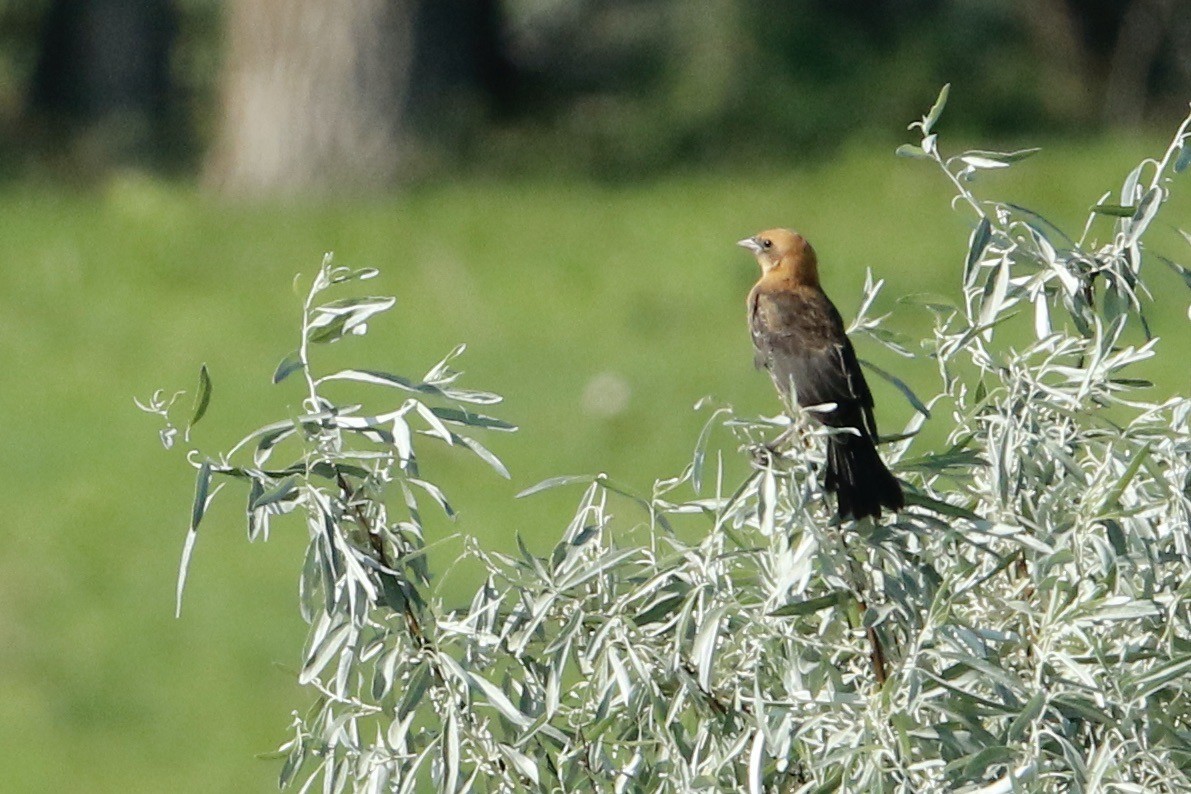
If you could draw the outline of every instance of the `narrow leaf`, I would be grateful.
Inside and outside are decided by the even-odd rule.
[[[488,702],[515,725],[523,729],[532,724],[532,720],[518,709],[503,691],[487,680],[482,676],[474,674],[469,674],[469,680],[482,691]]]
[[[427,481],[420,479],[411,477],[406,480],[411,484],[416,485],[421,488],[432,497],[448,517],[454,517],[455,511],[447,500],[445,495],[439,487]]]
[[[991,170],[1009,167],[1009,163],[1002,160],[980,155],[970,154],[965,154],[960,157],[961,161],[974,168]]]
[[[456,408],[436,406],[430,409],[434,415],[446,422],[503,431],[513,431],[518,430],[516,426],[501,419]]]
[[[256,510],[271,504],[290,499],[296,491],[297,475],[291,475],[272,487],[264,491],[249,505],[249,510]]]
[[[831,607],[836,606],[850,599],[851,595],[847,590],[839,589],[824,595],[788,603],[768,613],[772,617],[787,617],[807,615]]]
[[[212,385],[207,366],[203,364],[200,370],[199,379],[192,416],[187,427],[187,432],[202,419],[208,408],[212,390]]]
[[[931,130],[940,117],[946,105],[948,99],[950,87],[950,83],[946,83],[942,88],[936,100],[922,121],[922,131],[924,135],[930,134]]]
[[[511,479],[510,473],[502,462],[498,457],[479,442],[472,438],[463,436],[455,435],[455,440],[469,449],[488,464],[501,476],[506,479]]]
[[[929,155],[920,147],[912,144],[902,144],[896,148],[895,155],[902,157],[914,159],[929,159]]]
[[[1042,150],[1038,147],[1034,147],[1007,152],[1003,152],[984,150],[972,150],[965,152],[965,156],[970,156],[992,161],[1006,165],[1020,161]]]
[[[518,493],[515,498],[521,498],[525,497],[558,487],[580,483],[590,483],[593,478],[589,475],[564,475],[546,479]]]
[[[971,235],[968,254],[964,272],[964,282],[966,286],[972,283],[977,264],[981,261],[985,250],[991,240],[991,225],[986,215],[982,216],[978,225]]]
[[[278,365],[272,377],[272,382],[277,385],[292,373],[301,369],[303,365],[300,352],[296,350],[284,357]]]
[[[913,392],[905,382],[874,364],[864,359],[857,359],[861,364],[896,387],[906,398],[915,409],[926,418],[931,418],[929,409]]]
[[[1191,146],[1189,140],[1184,140],[1173,168],[1175,173],[1181,173],[1191,165]]]
[[[1141,449],[1137,450],[1125,471],[1107,495],[1104,503],[1106,507],[1120,506],[1120,499],[1146,459],[1150,450],[1151,445],[1148,441]]]
[[[1161,188],[1155,187],[1148,191],[1143,197],[1139,203],[1128,227],[1125,243],[1126,246],[1131,245],[1137,241],[1148,227],[1161,207],[1163,200],[1163,192]]]
[[[725,611],[725,607],[720,607],[707,613],[692,646],[691,655],[697,669],[700,686],[705,690],[709,690],[711,686],[711,672],[716,640],[718,638],[721,619]]]
[[[991,339],[993,329],[989,323],[998,318],[1008,290],[1010,273],[1009,260],[1003,258],[996,271],[990,278],[985,290],[985,294],[978,323],[983,326],[988,326],[983,335],[986,340]]]
[[[1098,214],[1117,217],[1132,217],[1135,213],[1136,207],[1117,204],[1105,203],[1100,203],[1091,207],[1091,212]]]
[[[209,489],[212,476],[212,465],[208,462],[204,462],[199,469],[196,480],[196,490],[192,510],[190,529],[196,530],[204,515],[208,502]]]
[[[176,596],[175,617],[180,616],[182,597],[191,557],[197,536],[197,530],[209,502],[209,492],[212,473],[212,468],[209,462],[204,462],[199,469],[196,480],[196,489],[190,524],[184,544],[176,587]]]

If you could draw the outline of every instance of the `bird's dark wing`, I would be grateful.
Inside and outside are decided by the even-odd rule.
[[[856,428],[875,441],[877,433],[872,411],[873,399],[838,311],[822,291],[810,287],[769,291],[757,290],[750,298],[750,327],[757,352],[757,362],[768,369],[779,391],[788,399],[792,385],[797,403],[804,407],[833,403],[838,407],[833,411],[816,413],[818,419],[829,426]]]

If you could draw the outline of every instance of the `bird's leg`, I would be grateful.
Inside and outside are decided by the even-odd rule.
[[[791,424],[771,441],[751,444],[747,449],[753,460],[758,466],[769,467],[778,459],[782,457],[782,453],[790,446],[791,440],[797,432],[797,425]]]

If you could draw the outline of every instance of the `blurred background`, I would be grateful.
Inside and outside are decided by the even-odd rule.
[[[613,179],[729,161],[820,156],[847,138],[864,133],[888,133],[920,111],[928,87],[950,81],[968,99],[949,114],[951,127],[993,134],[1088,134],[1110,128],[1132,128],[1181,110],[1191,86],[1191,21],[1175,0],[874,0],[860,4],[809,0],[707,0],[694,8],[679,0],[294,0],[3,0],[0,7],[0,145],[7,173],[90,179],[113,167],[130,166],[204,181],[229,192],[353,191],[478,172],[570,171]]]
[[[939,129],[944,150],[1042,145],[1044,152],[1004,172],[981,174],[978,193],[1034,207],[1077,235],[1089,208],[1144,156],[1160,155],[1191,100],[1191,17],[1177,0],[703,0],[0,0],[0,402],[7,462],[0,488],[0,729],[5,791],[250,791],[272,789],[277,762],[255,759],[284,740],[290,712],[307,704],[293,680],[305,631],[295,605],[306,528],[281,522],[267,545],[244,543],[239,493],[212,508],[196,549],[182,620],[172,618],[174,577],[191,496],[191,468],[158,445],[155,424],[131,405],[157,388],[191,389],[202,361],[212,370],[215,398],[194,442],[212,453],[301,402],[293,384],[269,385],[275,363],[296,344],[299,301],[293,274],[311,275],[328,249],[341,264],[382,268],[371,289],[398,296],[398,307],[366,336],[319,352],[323,368],[360,365],[418,376],[460,341],[467,384],[507,395],[500,413],[523,430],[486,440],[510,467],[511,483],[461,455],[431,454],[424,472],[453,496],[461,518],[435,531],[475,533],[490,548],[510,549],[518,532],[541,554],[550,550],[577,494],[562,492],[516,501],[514,493],[550,475],[606,471],[641,491],[683,468],[705,417],[691,408],[704,394],[748,412],[777,412],[768,378],[753,371],[742,306],[756,267],[732,242],[774,224],[799,227],[819,248],[827,288],[846,317],[855,312],[867,267],[889,282],[878,306],[907,335],[926,333],[930,319],[897,299],[926,290],[954,296],[970,226],[949,209],[950,188],[930,165],[891,156],[946,81],[953,90]],[[1185,364],[1165,365],[1189,341],[1185,294],[1171,273],[1153,271],[1152,322],[1168,353],[1145,371],[1165,394],[1191,387]],[[1179,183],[1151,244],[1185,262],[1187,247],[1174,230],[1191,206]],[[932,394],[934,370],[861,342],[861,354]],[[883,430],[896,432],[911,414],[898,392],[873,379]],[[925,444],[947,436],[945,414],[927,422]],[[467,577],[455,577],[443,593],[465,593]]]

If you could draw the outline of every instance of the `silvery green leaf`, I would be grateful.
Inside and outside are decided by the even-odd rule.
[[[613,672],[613,678],[616,683],[622,705],[628,708],[634,688],[625,666],[614,646],[608,649],[607,658]]]
[[[1124,243],[1127,247],[1137,241],[1145,232],[1161,207],[1164,197],[1164,192],[1162,188],[1156,187],[1149,190],[1141,199],[1127,227],[1127,232]]]
[[[433,414],[445,422],[502,431],[515,431],[517,427],[507,422],[493,417],[456,408],[435,406],[430,409]]]
[[[978,780],[984,777],[986,770],[991,766],[1007,763],[1015,757],[1015,753],[1012,748],[1002,745],[986,746],[978,752],[964,758],[959,759],[948,766],[953,769],[962,766],[962,778],[970,780]]]
[[[299,684],[305,685],[316,679],[329,662],[341,651],[353,634],[353,629],[349,621],[329,627],[325,634],[316,638],[309,651],[299,676]]]
[[[417,413],[426,421],[430,428],[429,433],[443,440],[449,445],[453,445],[453,435],[440,418],[437,413],[428,406],[420,402],[414,402],[414,407]]]
[[[200,465],[196,479],[195,497],[193,502],[190,525],[184,542],[176,588],[176,594],[175,617],[180,616],[182,597],[190,561],[197,535],[197,529],[210,502],[214,495],[210,490],[212,467],[209,462],[205,462]]]
[[[412,434],[409,426],[402,416],[398,415],[393,418],[391,433],[393,440],[393,445],[397,450],[400,461],[403,466],[409,462],[413,456]]]
[[[1185,682],[1191,674],[1191,656],[1183,655],[1168,662],[1154,666],[1144,673],[1135,677],[1131,676],[1123,682],[1130,692],[1130,696],[1137,700],[1147,699],[1171,683],[1177,681]]]
[[[1005,202],[998,205],[1005,209],[1026,219],[1029,227],[1047,237],[1061,240],[1066,248],[1076,247],[1071,238],[1060,228],[1043,216],[1036,212],[1020,205]]]
[[[443,654],[438,657],[443,664],[447,668],[470,688],[479,692],[483,698],[515,726],[522,729],[526,729],[533,723],[532,719],[519,710],[502,690],[480,675],[464,670],[450,656]]]
[[[711,689],[711,673],[716,643],[719,635],[721,619],[726,611],[726,607],[718,607],[705,614],[700,627],[692,645],[691,657],[698,673],[699,685],[706,691]]]
[[[924,136],[929,135],[933,127],[940,117],[946,105],[949,94],[950,87],[950,83],[946,83],[942,88],[936,100],[924,118],[921,123],[921,129]]]
[[[1164,263],[1183,280],[1184,284],[1191,289],[1191,270],[1171,260],[1164,257],[1158,256],[1157,258]],[[1180,234],[1191,243],[1191,235],[1187,235],[1187,233],[1180,230]]]
[[[320,377],[316,382],[316,386],[331,381],[349,381],[397,388],[411,393],[426,394],[437,396],[445,396],[443,390],[434,385],[415,381],[402,376],[382,371],[365,369],[346,369]]]
[[[914,159],[930,159],[930,156],[919,146],[908,144],[902,144],[896,148],[895,155],[902,157]]]
[[[254,465],[258,467],[264,466],[276,445],[296,432],[296,425],[287,423],[268,430],[260,434],[253,457]]]
[[[712,429],[720,416],[729,413],[728,409],[720,408],[715,411],[704,424],[696,443],[692,461],[691,476],[692,487],[697,495],[702,491],[702,477],[706,452]]]
[[[387,310],[395,305],[396,299],[390,296],[364,296],[342,299],[318,306],[312,309],[315,319],[311,326],[316,328],[326,323],[325,318],[346,317],[351,319],[352,323],[357,324],[376,314]]]
[[[548,478],[516,494],[516,498],[521,498],[558,487],[581,483],[590,483],[593,478],[589,475],[567,475]]]
[[[904,494],[906,506],[919,506],[943,515],[975,521],[979,521],[980,517],[969,509],[961,506],[933,498],[925,494],[912,491],[908,491]],[[903,463],[901,469],[909,468],[909,464]]]
[[[980,326],[987,326],[983,334],[986,341],[992,338],[992,330],[991,323],[999,318],[1008,290],[1010,274],[1010,266],[1008,258],[1003,258],[986,283],[979,320]]]
[[[1042,150],[1038,146],[1009,152],[1002,152],[986,150],[973,150],[966,152],[961,159],[967,161],[971,158],[997,163],[999,168],[1025,159]],[[980,168],[989,166],[976,166]]]
[[[358,297],[336,301],[315,307],[311,310],[313,317],[307,327],[307,338],[311,343],[324,344],[333,343],[348,334],[359,334],[363,333],[370,318],[391,308],[395,303],[395,299],[391,297]]]
[[[443,791],[453,794],[458,790],[460,765],[460,741],[458,723],[454,709],[448,709],[446,716],[446,723],[444,727],[444,739],[442,743],[442,760],[444,773]]]
[[[557,587],[559,591],[573,590],[607,571],[617,567],[627,560],[640,555],[640,550],[636,548],[610,550],[600,557],[581,568],[576,570],[558,582]]]
[[[200,465],[197,474],[195,496],[193,501],[190,526],[190,530],[197,530],[209,503],[209,492],[213,469],[210,462],[206,461]]]
[[[991,239],[991,225],[987,216],[982,216],[978,225],[971,235],[964,273],[964,284],[968,286],[972,285],[977,268]]]
[[[343,267],[334,269],[331,279],[331,283],[341,283],[354,280],[364,281],[376,277],[380,272],[374,268],[362,268],[357,270],[353,270]]]
[[[300,351],[293,351],[282,359],[279,363],[272,377],[272,382],[275,384],[279,383],[294,372],[300,370],[303,366],[303,362]]]
[[[186,434],[189,437],[189,430],[203,418],[208,408],[212,391],[212,385],[207,366],[203,364],[200,369],[198,384],[191,418],[188,423]]]
[[[500,751],[522,777],[529,780],[535,786],[540,785],[540,778],[537,764],[527,755],[514,747],[506,744],[500,744]]]
[[[1083,618],[1087,620],[1102,621],[1135,620],[1155,616],[1161,613],[1159,609],[1152,601],[1145,600],[1131,601],[1124,596],[1107,600],[1103,605],[1089,612]]]
[[[419,487],[432,497],[448,517],[454,517],[455,513],[442,490],[437,486],[425,480],[413,477],[409,477],[406,481]]]
[[[1134,205],[1140,196],[1138,186],[1142,172],[1145,167],[1145,162],[1135,167],[1127,177],[1122,187],[1121,196],[1121,204],[1128,206]]]
[[[409,679],[397,710],[397,717],[403,720],[407,717],[414,715],[428,688],[431,680],[431,674],[426,664],[424,663],[419,665]]]
[[[763,769],[765,754],[765,732],[757,729],[754,733],[749,755],[749,764],[748,783],[750,794],[760,794],[764,791],[763,782]]]
[[[853,596],[846,590],[836,590],[824,595],[788,603],[767,613],[770,617],[787,617],[808,615],[821,610],[836,606],[851,600]]]
[[[329,316],[324,324],[310,327],[307,338],[311,343],[320,344],[328,344],[337,341],[347,333],[346,326],[348,318],[345,314],[337,316]]]
[[[760,485],[757,496],[758,527],[761,534],[768,537],[773,535],[775,530],[777,507],[777,490],[776,477],[772,466],[767,466],[760,474]]]
[[[1025,737],[1030,726],[1042,716],[1046,700],[1046,693],[1038,690],[1028,701],[1011,723],[1007,733],[1008,741],[1017,741]]]
[[[1010,163],[998,158],[997,159],[981,154],[975,154],[970,153],[961,155],[960,160],[972,168],[983,169],[998,169],[1008,167]]]
[[[927,418],[931,417],[929,408],[918,398],[904,381],[879,367],[864,359],[858,359],[860,364],[890,383],[902,393],[913,408]]]
[[[1129,218],[1135,215],[1137,208],[1134,206],[1106,203],[1098,203],[1091,208],[1091,212],[1097,214],[1115,217]]]
[[[299,478],[295,475],[291,475],[272,487],[265,490],[249,505],[249,510],[256,510],[268,505],[294,498],[298,490],[297,486]]]
[[[453,383],[459,377],[460,373],[450,367],[451,362],[466,350],[466,344],[459,344],[427,372],[423,379],[428,383],[441,386]]]
[[[606,474],[602,473],[596,476],[595,480],[602,488],[625,497],[631,500],[650,516],[651,521],[655,522],[669,533],[673,530],[668,520],[664,514],[655,508],[654,504],[638,495],[630,488],[609,478]]]
[[[511,475],[500,459],[493,453],[473,438],[455,435],[456,442],[461,444],[473,452],[490,466],[501,476],[506,479],[511,479]]]
[[[1175,173],[1181,173],[1191,165],[1191,143],[1185,138],[1179,149],[1179,154],[1175,162],[1173,169]]]
[[[899,355],[906,358],[913,358],[916,356],[907,347],[909,340],[902,335],[880,327],[867,328],[864,332],[886,348]]]
[[[1050,337],[1053,332],[1050,321],[1049,310],[1049,305],[1045,291],[1040,289],[1035,295],[1034,300],[1035,318],[1034,323],[1035,335],[1040,340]]]

